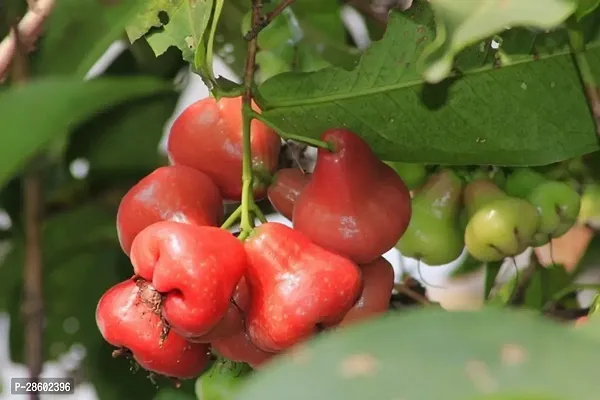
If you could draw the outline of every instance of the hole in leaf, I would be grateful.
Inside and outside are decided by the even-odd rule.
[[[160,22],[163,26],[168,24],[170,20],[169,16],[168,16],[167,12],[163,11],[159,11],[157,16]]]

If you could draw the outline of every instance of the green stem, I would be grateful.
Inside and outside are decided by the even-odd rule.
[[[221,226],[222,229],[228,229],[236,222],[237,222],[241,215],[242,211],[242,207],[238,206],[234,211],[226,220]]]
[[[255,217],[259,219],[259,221],[263,224],[268,222],[268,221],[264,214],[256,204],[255,205],[252,211],[252,212],[255,216]]]
[[[280,136],[286,140],[292,140],[309,145],[315,147],[326,149],[332,151],[333,149],[330,143],[318,139],[310,138],[305,137],[294,134],[283,132],[279,129],[272,123],[266,119],[260,114],[256,112],[252,111],[252,117],[257,119],[270,128],[277,132]]]
[[[242,171],[242,184],[241,209],[241,217],[240,226],[242,233],[239,237],[242,237],[244,233],[249,233],[252,229],[251,212],[255,206],[254,201],[252,187],[253,177],[251,159],[252,161],[251,146],[251,129],[252,111],[249,104],[243,104],[242,116],[243,118],[243,136],[242,140],[243,148]]]

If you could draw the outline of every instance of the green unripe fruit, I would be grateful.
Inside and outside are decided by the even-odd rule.
[[[540,225],[536,234],[536,239],[533,244],[537,246],[546,243],[552,238],[556,238],[565,234],[575,223],[579,214],[581,199],[577,191],[567,183],[547,179],[545,176],[529,168],[521,168],[514,171],[508,178],[506,186],[506,193],[526,200],[536,207],[540,216]]]
[[[584,186],[581,202],[580,212],[578,218],[578,222],[582,224],[588,224],[594,226],[600,226],[600,185],[595,183],[591,183]]]
[[[427,171],[425,165],[421,164],[408,163],[398,162],[390,162],[386,161],[385,163],[392,167],[405,183],[409,190],[413,190],[419,187],[424,184],[427,179]]]
[[[535,207],[525,200],[509,196],[489,180],[475,180],[467,185],[465,189],[465,202],[469,216],[469,220],[465,232],[465,244],[470,254],[475,258],[483,262],[499,261],[505,258],[520,254],[529,246],[539,226],[539,216]]]
[[[412,213],[409,226],[395,247],[405,256],[418,259],[431,266],[447,264],[459,257],[464,248],[463,234],[459,224],[459,210],[462,203],[461,199],[463,184],[462,180],[451,169],[442,169],[430,177],[425,184],[415,194],[412,200]]]

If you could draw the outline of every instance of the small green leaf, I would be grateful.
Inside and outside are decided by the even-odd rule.
[[[223,360],[224,361],[215,362],[210,369],[197,379],[196,384],[196,396],[198,400],[233,400],[235,394],[239,392],[242,383],[244,383],[247,376],[252,373],[251,367],[244,363],[239,363]]]
[[[484,295],[484,299],[488,299],[493,288],[495,287],[496,279],[503,265],[503,261],[498,261],[496,262],[491,262],[485,263],[485,274]]]
[[[125,27],[135,15],[145,0],[126,0],[110,1],[86,0],[60,0],[57,4],[48,21],[41,40],[39,53],[34,58],[34,69],[37,73],[45,75],[69,75],[76,77],[83,78],[90,69],[114,41],[120,38]]]
[[[333,399],[356,400],[368,398],[385,399],[440,399],[449,400],[482,399],[484,395],[507,396],[523,399],[547,397],[561,399],[597,400],[598,388],[596,376],[597,354],[591,350],[598,345],[594,340],[578,334],[568,327],[548,320],[532,312],[488,308],[475,312],[448,312],[440,309],[426,308],[416,311],[394,312],[365,324],[361,324],[324,334],[297,348],[292,355],[281,355],[264,369],[251,377],[236,398],[240,400],[329,400]],[[569,371],[566,365],[578,365]]]
[[[578,4],[575,13],[576,20],[580,20],[584,17],[592,12],[600,6],[600,0],[577,0]]]
[[[468,275],[481,269],[485,267],[485,264],[478,260],[477,260],[469,254],[464,260],[456,269],[452,271],[451,276],[453,278],[459,277],[463,276]]]
[[[146,3],[146,7],[138,14],[136,19],[126,28],[129,39],[133,42],[145,34],[148,42],[157,56],[163,54],[170,46],[177,46],[182,52],[183,58],[191,64],[194,60],[194,54],[202,39],[209,22],[213,5],[213,0],[192,1],[188,0],[154,0]]]
[[[161,81],[152,79],[127,77],[127,78],[107,78],[84,82],[79,79],[59,79],[32,81],[27,86],[13,87],[0,93],[0,120],[2,124],[0,139],[0,148],[8,149],[0,159],[0,187],[32,156],[51,142],[54,138],[66,137],[70,129],[96,113],[128,100],[146,97],[153,94],[166,93],[172,90],[170,86]]]
[[[529,281],[527,287],[525,291],[525,296],[523,304],[525,308],[530,308],[535,310],[539,310],[543,307],[544,303],[544,297],[545,291],[543,278],[541,270],[543,268],[538,267]]]
[[[78,127],[72,135],[67,152],[67,160],[71,161],[77,158],[86,158],[90,165],[89,174],[94,175],[126,174],[131,175],[148,173],[160,165],[159,144],[164,132],[164,126],[173,113],[178,97],[177,93],[169,92],[151,98],[128,102],[94,117]]]

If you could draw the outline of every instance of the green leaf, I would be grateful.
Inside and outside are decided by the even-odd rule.
[[[146,2],[145,8],[138,13],[137,17],[127,28],[128,38],[133,42],[145,34],[148,42],[157,56],[163,54],[170,46],[175,46],[181,50],[184,59],[190,63],[194,61],[194,53],[202,39],[209,22],[213,5],[213,0],[192,1],[188,0],[155,0]]]
[[[346,30],[343,22],[340,16],[341,12],[341,5],[339,2],[314,0],[304,0],[296,2],[290,7],[293,12],[295,21],[301,29],[303,34],[303,38],[302,42],[311,46],[317,54],[330,64],[339,66],[345,69],[350,69],[356,66],[360,52],[359,50],[346,44]]]
[[[596,353],[590,350],[598,346],[595,341],[531,312],[487,308],[478,312],[448,312],[438,309],[427,309],[395,313],[374,320],[368,324],[360,324],[323,335],[277,359],[251,378],[236,398],[240,400],[325,400],[336,399],[355,400],[368,398],[387,399],[442,399],[446,400],[485,399],[485,395],[494,395],[498,399],[531,399],[535,398],[597,400],[598,389],[595,377]],[[578,365],[574,370],[565,369],[565,365]]]
[[[73,126],[84,121],[94,114],[128,100],[147,97],[154,94],[171,92],[171,88],[163,82],[154,79],[129,77],[124,79],[108,78],[84,82],[78,79],[57,79],[33,81],[22,87],[13,87],[0,93],[0,121],[2,121],[2,133],[0,137],[0,148],[7,149],[0,158],[0,187],[32,156],[56,138],[65,137]]]
[[[452,271],[451,276],[453,278],[455,278],[471,274],[479,270],[485,266],[485,264],[478,260],[477,260],[468,253],[467,256],[464,260],[456,269]]]
[[[578,4],[575,12],[575,16],[579,21],[584,17],[592,12],[600,6],[600,0],[577,0]]]
[[[510,56],[514,63],[500,69],[488,41],[480,44],[482,56],[466,58],[462,74],[436,85],[425,84],[415,68],[415,61],[433,35],[433,15],[426,2],[418,1],[408,13],[392,12],[386,36],[365,52],[358,67],[353,72],[331,67],[311,73],[285,73],[269,79],[260,86],[260,103],[263,117],[280,131],[308,137],[317,137],[328,128],[345,127],[362,136],[380,157],[385,160],[431,164],[542,165],[598,150],[595,125],[582,90],[578,70],[569,53],[562,48],[551,49],[544,34],[538,34],[540,46],[533,49],[536,53],[541,49],[555,52],[532,55],[530,47]],[[600,42],[588,45],[587,54],[594,71],[600,71]]]
[[[233,400],[235,394],[239,392],[242,383],[244,383],[247,376],[252,373],[252,368],[248,365],[244,363],[238,363],[225,360],[219,362],[215,362],[210,369],[197,379],[196,384],[196,396],[198,400]]]
[[[89,175],[93,175],[146,174],[160,165],[161,158],[158,152],[159,144],[164,132],[164,126],[173,113],[178,98],[177,93],[171,92],[150,98],[126,103],[105,112],[87,121],[76,129],[72,136],[67,153],[68,162],[78,158],[84,158],[88,160],[90,165]]]
[[[39,54],[35,59],[34,69],[38,74],[49,75],[69,75],[74,77],[83,78],[90,69],[114,41],[120,38],[126,25],[146,0],[123,0],[109,1],[87,0],[60,0],[57,4],[48,21],[41,41]]]
[[[496,262],[491,262],[485,263],[485,274],[484,295],[483,299],[488,299],[490,296],[490,294],[495,285],[497,277],[503,265],[503,261],[498,261]]]
[[[434,41],[426,47],[419,61],[420,68],[426,80],[431,83],[437,83],[448,77],[451,71],[455,55],[465,48],[494,34],[504,31],[507,26],[513,27],[524,26],[548,30],[555,27],[564,21],[574,12],[576,5],[574,0],[464,0],[460,1],[446,0],[429,0],[436,19],[436,36]]]
[[[196,398],[194,395],[190,394],[185,391],[182,391],[180,387],[179,389],[162,389],[154,398],[154,400],[195,400]]]
[[[523,306],[529,308],[536,310],[541,310],[544,305],[545,290],[541,267],[537,267],[537,268],[533,275],[529,281],[525,292]]]

